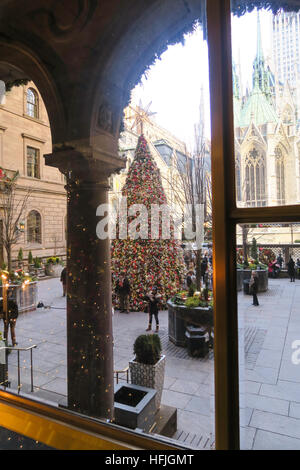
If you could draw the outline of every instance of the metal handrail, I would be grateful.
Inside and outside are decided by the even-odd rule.
[[[31,379],[31,392],[33,392],[34,391],[33,386],[33,357],[32,350],[37,347],[37,345],[33,345],[26,348],[18,348],[10,346],[4,346],[0,347],[0,350],[13,350],[17,351],[18,369],[18,393],[19,393],[21,388],[20,377],[20,351],[29,351],[30,349],[30,359]]]
[[[118,385],[119,381],[119,374],[125,374],[126,372],[126,381],[128,384],[129,380],[129,368],[127,365],[127,367],[121,370],[116,370],[115,369],[114,374],[116,374],[116,382]]]

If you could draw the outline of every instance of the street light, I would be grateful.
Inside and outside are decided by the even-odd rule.
[[[8,321],[8,317],[7,298],[7,289],[9,286],[9,284],[7,282],[7,277],[3,272],[1,276],[2,280],[2,288],[3,306],[3,311],[5,318],[7,324]],[[4,339],[7,340],[7,338]]]

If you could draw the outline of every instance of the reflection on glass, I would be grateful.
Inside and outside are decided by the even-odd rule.
[[[241,449],[264,449],[269,450],[300,449],[300,324],[299,309],[300,265],[300,223],[280,224],[281,223],[244,225],[237,227],[237,272],[239,336],[240,412]],[[252,282],[256,276],[256,283]]]
[[[165,52],[166,61],[170,60],[170,70],[165,70],[152,88],[150,96],[141,96],[130,103],[124,113],[124,124],[119,141],[120,157],[128,160],[123,171],[110,177],[109,200],[111,207],[117,210],[120,196],[128,197],[128,206],[142,203],[150,216],[151,204],[177,205],[185,213],[185,206],[192,205],[193,229],[197,222],[195,205],[201,207],[201,227],[200,246],[183,230],[185,238],[177,240],[172,236],[162,240],[162,225],[159,232],[160,239],[118,239],[111,240],[112,296],[113,306],[112,317],[114,345],[114,383],[105,383],[106,391],[114,400],[114,423],[129,429],[161,437],[166,436],[184,446],[199,449],[214,449],[214,349],[212,271],[212,241],[210,155],[209,115],[207,43],[203,40],[202,28],[198,25],[184,38],[185,48],[179,43]],[[20,294],[30,304],[25,316],[20,310],[16,325],[17,344],[20,350],[13,348],[7,358],[1,383],[6,386],[6,372],[11,389],[65,408],[92,414],[97,379],[104,377],[99,372],[98,358],[107,360],[103,353],[103,340],[93,330],[85,304],[89,301],[94,304],[102,292],[91,289],[91,299],[76,297],[78,313],[74,322],[66,318],[65,275],[61,273],[59,235],[54,233],[52,237],[54,249],[42,263],[38,259],[18,260],[35,275],[46,272],[52,279],[39,280],[34,285],[38,292],[31,292],[28,287],[15,289],[15,299]],[[49,226],[54,226],[55,220],[47,216],[43,220],[37,211],[31,211],[28,218],[27,237],[29,242],[42,242],[42,227],[45,232],[46,242],[50,243]],[[74,331],[85,324],[92,334],[87,338],[82,332],[82,344],[77,340],[78,360],[74,360],[74,349],[68,342]],[[32,155],[28,155],[27,176],[40,177],[37,172],[38,154],[28,147]],[[185,91],[190,89],[185,80],[193,78],[194,87],[189,98],[185,93],[178,93],[181,84],[185,82]],[[166,96],[164,124],[160,124],[157,108]],[[72,297],[68,288],[77,276],[68,272],[67,298]],[[92,321],[98,322],[104,314],[98,306]],[[193,69],[198,63],[196,80],[193,72],[187,70],[188,61]],[[155,286],[161,298],[159,304],[155,305]],[[179,96],[187,107],[180,111]],[[186,61],[182,67],[178,65],[186,52]],[[98,268],[102,271],[108,268],[104,261]],[[85,283],[85,278],[78,275],[76,281]],[[31,355],[28,345],[34,346],[32,364]],[[185,131],[191,141],[183,140]],[[85,399],[84,407],[80,401],[83,394]],[[72,352],[68,358],[67,344]],[[170,106],[175,103],[176,113]],[[151,73],[146,81],[151,83]],[[163,66],[163,58],[157,64]],[[36,301],[38,309],[31,305]],[[170,95],[171,84],[175,87]]]
[[[299,82],[300,63],[297,28],[299,23],[299,13],[286,13],[279,11],[275,16],[269,11],[263,9],[248,13],[239,18],[232,17],[233,72],[233,94],[236,168],[236,198],[238,207],[254,207],[292,204],[299,203],[300,198],[299,147],[296,142],[300,138],[299,117],[300,105]]]

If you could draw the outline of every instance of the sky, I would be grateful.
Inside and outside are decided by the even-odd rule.
[[[203,39],[202,31],[199,27],[195,32],[191,33],[185,37],[184,44],[177,44],[169,47],[149,70],[146,77],[142,78],[141,83],[132,91],[132,98],[137,104],[141,103],[145,107],[151,102],[150,111],[155,112],[154,118],[156,122],[169,131],[175,136],[185,142],[191,151],[194,132],[194,125],[199,119],[201,90],[203,86],[205,122],[205,131],[208,138],[210,134],[209,89],[208,58],[207,43]],[[232,48],[234,61],[241,64],[241,74],[243,88],[251,84],[252,64],[256,54],[257,20],[257,12],[255,11],[240,18],[232,17]],[[263,50],[265,57],[270,56],[271,34],[271,13],[261,10],[260,16]]]

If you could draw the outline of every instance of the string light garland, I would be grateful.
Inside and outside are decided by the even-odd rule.
[[[182,284],[184,266],[182,252],[179,241],[174,239],[174,228],[171,220],[170,227],[171,239],[162,239],[162,227],[159,223],[159,235],[157,239],[151,238],[151,225],[153,221],[150,216],[152,204],[162,205],[168,202],[162,185],[160,172],[150,153],[145,137],[140,135],[136,149],[134,159],[129,169],[125,184],[122,190],[122,196],[127,198],[128,211],[133,204],[143,204],[147,209],[149,217],[148,222],[148,239],[140,238],[132,239],[128,236],[124,239],[119,238],[120,227],[117,223],[117,237],[112,242],[111,254],[112,266],[113,288],[114,293],[118,278],[124,273],[130,282],[130,293],[129,306],[131,311],[143,311],[146,305],[145,296],[153,286],[157,286],[162,298],[162,304],[165,305],[166,301],[176,293]],[[118,296],[113,295],[114,306],[118,308]],[[136,216],[130,216],[127,220],[129,226]]]

